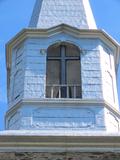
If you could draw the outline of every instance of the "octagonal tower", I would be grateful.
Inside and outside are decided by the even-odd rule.
[[[37,0],[33,12],[30,23],[28,28],[24,29],[13,38],[6,46],[7,65],[8,99],[9,108],[6,114],[6,130],[33,130],[46,131],[46,132],[55,130],[59,132],[86,131],[95,132],[93,131],[119,132],[120,117],[118,101],[118,97],[116,83],[116,78],[120,49],[119,44],[105,32],[97,29],[88,0]]]

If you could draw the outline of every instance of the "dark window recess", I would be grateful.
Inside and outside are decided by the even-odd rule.
[[[19,95],[18,94],[15,98],[15,100],[21,96]]]
[[[66,43],[62,43],[59,45],[54,45],[50,47],[49,47],[47,55],[47,69],[46,88],[46,97],[49,98],[80,98],[82,97],[81,90],[81,71],[80,56],[80,52],[78,48],[74,45]]]

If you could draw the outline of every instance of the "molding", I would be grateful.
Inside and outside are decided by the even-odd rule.
[[[65,107],[69,107],[69,106],[75,104],[75,105],[80,107],[80,105],[84,105],[84,106],[89,104],[89,106],[96,105],[98,106],[96,107],[102,106],[104,103],[104,101],[100,100],[91,100],[75,99],[54,99],[44,98],[42,99],[23,99],[16,103],[16,104],[14,103],[10,106],[9,107],[8,111],[6,112],[6,116],[12,112],[12,113],[14,112],[22,106],[20,105],[30,104],[43,105],[48,104],[46,105],[56,104],[54,105],[59,105],[63,104],[62,105],[66,104],[70,105],[68,106],[63,106]],[[52,106],[47,106],[50,107]]]
[[[33,152],[51,152],[55,151],[58,152],[73,151],[77,151],[81,152],[86,151],[91,152],[103,152],[101,151],[107,152],[109,151],[120,152],[120,134],[115,135],[114,133],[113,135],[102,133],[104,134],[102,134],[98,132],[98,134],[90,134],[90,135],[87,133],[79,134],[78,136],[74,135],[64,135],[60,136],[54,135],[48,136],[38,134],[37,136],[35,130],[31,136],[28,132],[28,130],[26,135],[24,132],[20,131],[15,135],[16,131],[11,132],[10,136],[9,133],[9,131],[5,131],[1,136],[1,132],[0,134],[0,152],[6,152],[17,151],[22,152],[20,151],[28,152],[26,151]],[[24,133],[21,135],[19,134]]]
[[[98,105],[95,107],[105,107],[115,114],[119,117],[120,117],[120,111],[118,110],[110,104],[103,100],[89,100],[85,99],[87,100],[79,99],[49,99],[46,98],[42,99],[24,99],[20,100],[17,104],[12,104],[14,105],[8,108],[10,109],[6,112],[5,119],[12,113],[13,113],[17,110],[23,105],[28,104],[34,104],[34,106],[37,105],[46,105],[47,103],[48,107],[51,107],[51,104],[53,108],[54,107],[53,104],[59,106],[63,105],[65,107],[69,107],[75,104],[75,106],[79,107],[83,106],[87,106],[90,105],[88,106]],[[67,106],[64,105],[66,104]]]
[[[82,99],[71,99],[73,98],[69,99],[71,98],[66,98],[56,99],[52,98],[54,99],[50,98],[45,98],[41,99],[24,99],[22,102],[25,104],[32,103],[36,103],[40,104],[38,103],[43,104],[58,104],[56,105],[61,104],[59,105],[64,104],[72,104],[70,105],[74,104],[78,105],[76,104],[81,105],[79,104],[84,105],[89,105],[87,104],[92,105],[93,105],[97,104],[98,106],[103,104],[104,103],[101,99],[97,100]]]
[[[46,37],[46,38],[63,32],[76,37],[79,38],[98,38],[105,42],[106,43],[111,47],[113,47],[116,52],[115,59],[116,66],[118,63],[120,51],[119,53],[120,49],[119,43],[116,41],[108,34],[103,30],[91,29],[78,29],[65,24],[63,24],[47,29],[32,29],[30,28],[24,29],[21,31],[6,44],[6,52],[7,68],[10,69],[11,65],[10,57],[11,57],[12,52],[12,48],[14,47],[25,40],[26,38],[37,37],[35,38],[44,37],[42,38]]]
[[[6,152],[8,153],[19,152],[17,153],[22,152],[27,152],[31,153],[31,152],[33,153],[34,152],[38,153],[36,152],[42,153],[40,152],[45,153],[54,153],[69,152],[77,152],[81,153],[85,152],[92,153],[90,152],[95,153],[104,153],[109,152],[120,153],[120,148],[118,147],[114,148],[114,147],[109,148],[111,147],[90,147],[92,146],[88,147],[77,147],[79,148],[75,147],[74,148],[70,147],[17,147],[19,146],[15,147],[10,147],[12,146],[8,147],[7,146],[5,147],[0,147],[0,153]]]

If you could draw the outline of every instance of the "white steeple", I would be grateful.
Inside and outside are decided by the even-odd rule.
[[[87,160],[104,159],[108,156],[112,159],[117,159],[120,155],[120,116],[118,100],[116,77],[116,69],[118,65],[118,61],[120,56],[120,45],[105,32],[96,28],[90,5],[88,0],[36,0],[36,2],[29,28],[24,29],[8,42],[6,46],[7,81],[8,105],[9,107],[6,113],[5,120],[5,125],[6,131],[0,133],[0,155],[0,159],[9,159],[10,156],[13,159],[32,159],[53,160],[64,159],[68,160],[87,159]]]
[[[89,2],[89,0],[36,0],[35,6],[33,12],[29,26],[29,27],[36,28],[48,28],[59,25],[60,24],[65,24],[81,29],[95,29],[97,28],[95,22],[92,12]]]
[[[114,132],[118,133],[120,130],[120,116],[117,91],[115,66],[117,68],[119,56],[119,45],[108,35],[104,31],[96,29],[96,26],[88,0],[37,0],[35,6],[31,20],[30,25],[31,28],[24,29],[11,40],[6,46],[6,55],[8,91],[8,102],[9,108],[6,114],[6,129],[11,130],[29,130],[33,131],[38,130],[42,133],[46,133],[48,135],[53,132],[57,135],[61,132],[63,135],[72,131],[77,135],[83,131],[95,133],[99,131]]]

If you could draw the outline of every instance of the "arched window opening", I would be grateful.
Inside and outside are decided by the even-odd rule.
[[[63,43],[59,44],[53,45],[48,48],[47,57],[47,68],[46,87],[46,97],[49,98],[81,98],[81,73],[80,56],[80,52],[78,48],[74,45],[66,43]]]

